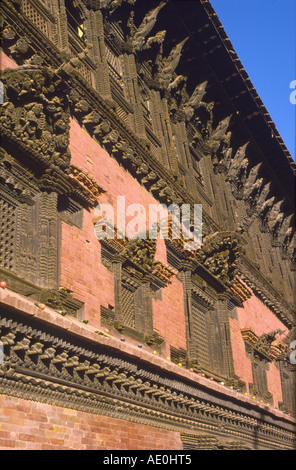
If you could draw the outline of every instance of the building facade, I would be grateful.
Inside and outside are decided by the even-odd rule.
[[[0,232],[0,403],[0,449],[118,449],[179,450],[293,449],[295,445],[295,320],[294,297],[295,254],[294,208],[295,165],[276,128],[252,84],[209,1],[71,0],[2,0],[1,80],[3,93],[1,109],[0,201],[1,209]],[[202,208],[202,245],[191,245],[190,233],[195,233],[194,210]],[[159,210],[152,235],[149,217],[151,205]],[[187,207],[187,233],[177,214],[182,207]]]

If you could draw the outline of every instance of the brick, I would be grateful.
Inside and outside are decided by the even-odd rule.
[[[4,52],[0,51],[0,69],[3,70],[7,68],[16,68],[17,66],[16,62],[14,61],[5,54]]]
[[[91,414],[74,410],[70,410],[45,404],[32,402],[12,397],[7,397],[7,404],[11,405],[24,411],[29,410],[25,426],[20,424],[23,420],[17,421],[14,411],[10,408],[6,408],[7,412],[12,414],[14,424],[8,425],[0,431],[0,449],[7,448],[52,450],[65,449],[90,450],[103,449],[120,449],[124,450],[133,449],[145,450],[154,449],[183,449],[179,434],[174,432],[158,429],[148,426],[127,422],[118,419]],[[0,395],[0,402],[5,410],[6,397]]]

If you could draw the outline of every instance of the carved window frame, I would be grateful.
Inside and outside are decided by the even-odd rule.
[[[121,94],[124,99],[125,97],[125,93],[123,75],[123,63],[121,55],[113,46],[111,42],[106,39],[105,44],[106,56],[109,69],[109,74],[111,85],[114,88]]]
[[[160,286],[155,284],[152,280],[136,270],[130,267],[129,260],[117,255],[115,251],[106,240],[101,240],[101,258],[102,264],[114,275],[114,306],[109,305],[108,308],[101,306],[101,324],[109,328],[114,328],[120,332],[123,336],[128,336],[140,342],[144,342],[159,350],[163,349],[164,341],[157,333],[153,331],[153,299]]]
[[[40,288],[58,289],[59,285],[60,271],[60,257],[61,227],[57,212],[57,195],[54,193],[48,194],[45,192],[41,192],[36,189],[30,202],[22,202],[4,193],[0,194],[1,201],[8,201],[11,207],[14,207],[13,215],[13,233],[10,228],[5,241],[3,237],[2,243],[5,253],[5,245],[9,244],[8,250],[10,251],[9,256],[9,264],[5,259],[0,260],[0,268],[4,269],[8,278],[16,278],[20,281],[13,281],[11,285],[12,287],[20,282],[29,283],[33,284]]]
[[[295,417],[296,411],[296,389],[295,384],[296,368],[296,364],[291,364],[288,359],[278,361],[278,365],[280,373],[282,393],[282,402],[279,403],[279,408],[284,411],[293,414]]]
[[[198,362],[200,368],[204,371],[210,371],[212,367],[211,368],[210,347],[210,339],[208,335],[209,331],[210,319],[208,308],[193,294],[191,298],[192,318],[192,330],[193,328],[192,336],[194,355]]]
[[[237,381],[234,371],[233,359],[231,349],[231,341],[229,327],[229,310],[227,306],[227,296],[220,295],[213,289],[206,285],[204,280],[195,273],[195,267],[185,262],[183,267],[181,263],[181,271],[178,276],[183,285],[184,295],[184,306],[186,326],[187,355],[186,360],[189,365],[197,370],[215,378],[216,380],[227,381],[234,383]],[[222,351],[214,347],[214,342],[217,335],[219,336],[218,343],[221,343]],[[176,267],[178,266],[177,253],[172,259]],[[174,253],[169,255],[171,260],[171,258]]]
[[[268,389],[267,372],[269,368],[270,359],[259,352],[249,340],[245,340],[245,348],[247,357],[249,358],[251,362],[253,382],[248,385],[252,394],[267,401],[272,404],[273,400],[272,394],[270,393]]]
[[[49,1],[43,0],[22,0],[22,13],[45,35],[49,40],[53,41],[54,29],[54,17],[52,13],[51,15],[52,6]]]
[[[253,394],[266,400],[272,403],[272,396],[268,389],[267,372],[269,369],[269,362],[266,358],[259,354],[255,351],[253,351],[252,358],[252,365],[253,383],[249,385]]]
[[[17,217],[16,215],[19,202],[12,199],[7,195],[0,192],[0,209],[1,213],[0,226],[0,265],[6,269],[11,270],[15,270],[15,261],[14,250],[16,235]]]

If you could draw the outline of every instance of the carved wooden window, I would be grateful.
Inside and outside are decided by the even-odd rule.
[[[227,326],[224,319],[226,304],[223,302],[218,302],[214,308],[208,304],[193,292],[191,296],[191,303],[188,326],[188,352],[190,361],[201,370],[215,376],[220,379],[230,377],[232,374],[231,365],[230,340]]]
[[[279,362],[279,367],[281,380],[282,390],[282,400],[283,400],[280,404],[280,409],[284,410],[284,411],[292,413],[295,415],[296,411],[296,400],[295,387],[296,365],[290,364],[288,360],[283,360]]]
[[[198,302],[193,297],[192,302],[193,325],[192,325],[194,332],[194,340],[198,361],[202,368],[209,369],[210,367],[209,342],[209,322],[208,313],[205,307]]]
[[[152,301],[150,295],[150,288],[146,289],[145,284],[131,276],[123,270],[121,282],[121,299],[119,299],[121,312],[121,319],[126,332],[132,336],[138,337],[139,334],[144,335],[148,333],[151,333],[150,328],[152,324]]]
[[[45,2],[36,0],[22,0],[22,13],[32,21],[45,36],[52,40],[52,30],[51,32],[52,22],[50,16],[47,11],[45,7]]]
[[[14,249],[16,226],[16,206],[7,200],[3,199],[0,199],[0,211],[1,215],[0,222],[0,264],[5,268],[9,270],[14,270]]]
[[[18,212],[17,216],[18,222],[18,230],[16,242],[16,262],[18,275],[23,278],[42,287],[56,288],[58,281],[59,261],[58,263],[59,253],[60,226],[57,219],[56,202],[56,196],[45,193],[39,193],[35,198],[36,203],[31,206],[25,204],[18,207]]]
[[[134,282],[133,282],[127,277],[123,278],[121,286],[122,286],[122,316],[124,325],[131,328],[135,329],[135,320],[137,307],[136,296],[137,291],[137,287]]]
[[[229,373],[228,364],[229,364],[228,357],[228,344],[227,329],[226,324],[223,320],[223,302],[219,303],[217,308],[210,313],[212,313],[211,326],[212,329],[211,344],[212,368],[215,373],[224,377],[228,377]]]
[[[110,271],[112,271],[114,278],[114,306],[109,305],[108,308],[104,306],[101,307],[101,319],[102,323],[109,327],[118,329],[125,335],[130,336],[142,342],[145,341],[157,348],[163,347],[163,339],[157,333],[153,331],[153,324],[152,301],[156,291],[165,284],[155,277],[147,279],[143,278],[143,272],[144,265],[136,265],[134,260],[132,260],[132,254],[128,255],[122,252],[119,258],[116,254],[119,244],[115,244],[106,240],[101,240],[101,256],[102,264]]]
[[[47,288],[56,288],[59,281],[59,251],[60,229],[59,223],[57,218],[56,203],[56,198],[54,194],[50,195],[46,193],[39,193],[34,196],[34,200],[29,204],[11,200],[5,196],[0,196],[0,209],[1,213],[0,228],[0,264],[2,268],[9,271],[19,278],[36,285],[37,286]]]
[[[267,376],[266,373],[268,366],[268,362],[266,358],[261,357],[261,355],[254,353],[252,364],[253,374],[253,393],[265,397],[268,392]]]
[[[76,0],[65,0],[65,8],[66,14],[64,15],[61,28],[68,31],[66,43],[69,48],[69,53],[72,58],[77,57],[77,55],[86,49],[86,20],[82,8]],[[95,81],[94,72],[95,66],[88,54],[84,59],[83,58],[77,71],[91,86],[95,88]]]
[[[109,72],[110,76],[111,84],[116,87],[117,91],[124,95],[123,69],[121,57],[113,52],[113,51],[110,46],[106,44],[105,46],[106,48],[106,53],[107,61],[109,68]]]

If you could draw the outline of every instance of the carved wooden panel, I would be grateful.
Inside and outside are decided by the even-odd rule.
[[[59,265],[58,261],[59,253],[59,223],[57,218],[56,203],[56,194],[39,193],[36,197],[36,204],[31,206],[25,205],[20,205],[17,210],[17,228],[15,258],[15,264],[18,276],[27,280],[35,284],[40,287],[57,288],[58,281]]]
[[[122,295],[121,299],[123,322],[124,325],[129,327],[131,328],[135,328],[135,324],[136,304],[135,291],[134,287],[133,287],[123,280],[122,285]]]
[[[282,401],[279,406],[284,411],[295,414],[296,412],[296,395],[295,384],[296,370],[296,366],[292,364],[287,360],[283,360],[279,362],[279,368],[281,377],[282,391],[283,396]]]
[[[38,164],[38,170],[54,167],[62,171],[43,173],[42,188],[73,195],[69,188],[79,183],[78,176],[73,179],[68,146],[70,113],[127,169],[159,200],[165,202],[190,200],[194,194],[192,186],[203,180],[208,207],[205,213],[207,229],[215,234],[224,227],[243,234],[245,244],[254,245],[247,253],[251,261],[244,259],[240,266],[255,292],[278,315],[290,321],[290,308],[282,298],[281,283],[287,276],[290,261],[295,261],[294,242],[292,225],[282,223],[286,213],[270,175],[260,173],[254,144],[248,156],[242,136],[235,126],[235,117],[225,116],[227,105],[220,116],[217,112],[220,82],[216,83],[212,76],[202,78],[211,80],[197,86],[190,98],[186,94],[183,76],[175,74],[186,42],[183,25],[168,25],[173,31],[160,31],[166,22],[157,23],[158,33],[150,37],[159,10],[149,12],[139,9],[134,24],[132,15],[125,21],[136,0],[96,0],[66,1],[66,6],[76,3],[83,12],[92,14],[92,24],[88,15],[83,16],[83,35],[79,38],[68,12],[68,25],[64,1],[53,0],[51,10],[55,15],[56,24],[38,0],[4,2],[5,18],[4,51],[21,66],[4,76],[6,95],[0,121],[8,141],[24,151],[23,159]],[[0,239],[1,264],[23,278],[42,287],[56,287],[58,281],[59,233],[56,194],[37,194],[37,188],[33,204],[6,196],[1,202]],[[186,286],[186,304],[190,342],[189,354],[201,367],[219,374],[228,375],[231,361],[226,316],[223,310],[210,310],[204,303],[191,298],[190,286]],[[132,261],[139,264],[136,275],[125,273],[122,261],[113,271],[116,283],[115,310],[105,311],[106,317],[121,320],[126,327],[142,333],[153,333],[150,287],[136,277],[156,268],[155,263],[140,258],[144,247],[140,246]],[[220,241],[215,237],[208,250],[201,250],[200,264],[208,271],[205,279],[229,286],[235,278],[238,246],[232,238],[219,246]],[[253,358],[254,390],[261,394],[267,394],[266,359]],[[82,53],[86,37],[94,43],[97,86],[104,96],[115,100],[117,104],[102,101],[89,86],[94,84],[92,60]],[[58,214],[79,227],[81,211],[73,200],[66,209],[58,204]],[[6,22],[11,21],[21,2],[26,26],[10,27]],[[94,201],[89,178],[84,178],[79,188],[87,199]],[[172,173],[181,184],[187,178],[189,193],[183,193],[171,177]],[[163,267],[154,274],[153,289],[158,288],[164,271]],[[241,285],[231,284],[232,294],[243,301]],[[60,56],[47,39],[52,34],[61,51]],[[113,257],[107,255],[101,260],[112,270]],[[171,172],[167,172],[152,158],[154,153]],[[180,259],[171,255],[170,263],[178,268]],[[283,373],[283,386],[289,387],[292,381]],[[292,292],[294,282],[287,280],[285,288]],[[278,279],[275,290],[271,284],[269,276]],[[188,161],[193,178],[189,179],[186,173]],[[126,124],[133,119],[135,134]],[[64,63],[66,51],[74,60]],[[78,53],[81,58],[80,69],[75,65]],[[70,90],[63,86],[71,75]],[[42,32],[35,39],[31,31],[38,32],[34,25]],[[20,187],[14,184],[14,194],[19,193]],[[294,401],[286,391],[286,402]],[[188,61],[190,53],[187,47],[185,52]],[[7,177],[8,186],[12,188],[12,181]],[[216,196],[211,204],[209,195]],[[202,194],[200,182],[197,193]],[[10,4],[12,12],[6,13]],[[170,41],[163,44],[168,35]],[[144,87],[148,100],[143,94]]]
[[[193,297],[192,307],[193,329],[193,338],[195,353],[195,359],[197,359],[199,364],[201,368],[210,369],[211,363],[210,359],[209,342],[209,315],[207,309],[200,302],[196,302]]]
[[[0,197],[0,208],[1,212],[0,227],[0,263],[2,267],[11,271],[18,277],[34,284],[39,287],[53,288],[57,288],[59,280],[59,265],[60,223],[57,217],[56,202],[56,194],[39,193],[34,196],[34,204],[20,204],[16,202],[10,202],[6,197]]]
[[[38,1],[30,0],[22,0],[22,13],[28,17],[42,32],[45,36],[52,40],[52,23],[49,18],[46,14],[46,10]]]
[[[124,85],[122,77],[123,75],[122,62],[121,57],[116,55],[111,49],[111,48],[106,45],[105,45],[107,61],[109,66],[109,70],[110,76],[114,83],[114,86],[117,86],[121,93],[124,94]]]
[[[267,371],[269,367],[266,359],[256,354],[255,353],[252,363],[253,380],[252,393],[258,396],[263,397],[272,401],[272,398],[268,391],[267,375]]]
[[[0,387],[4,394],[18,396],[26,399],[101,415],[144,424],[148,426],[159,427],[160,423],[167,428],[179,432],[185,449],[220,448],[234,449],[249,446],[254,448],[254,437],[256,433],[258,447],[278,449],[293,448],[295,433],[292,424],[271,417],[267,410],[260,410],[254,405],[250,404],[250,409],[246,409],[242,402],[234,401],[225,393],[218,397],[209,394],[196,383],[183,381],[179,374],[164,374],[163,369],[138,360],[138,356],[124,353],[118,355],[112,349],[107,350],[101,341],[90,342],[86,339],[69,333],[69,330],[38,320],[33,315],[25,321],[23,315],[0,309],[0,339],[4,346],[5,361],[0,367]]]
[[[212,354],[212,365],[215,373],[227,376],[227,368],[226,366],[227,362],[226,360],[227,356],[227,350],[225,334],[225,325],[220,317],[218,308],[211,312],[212,322],[211,348]]]
[[[0,199],[0,212],[1,216],[0,221],[0,264],[5,268],[10,270],[14,270],[15,265],[14,254],[14,249],[16,222],[16,206],[10,202],[4,199]]]
[[[102,240],[101,256],[102,262],[114,275],[114,310],[101,308],[101,318],[104,323],[121,331],[126,335],[154,343],[157,338],[153,338],[152,301],[152,290],[161,287],[146,281],[143,275],[145,271],[152,272],[153,268],[154,249],[155,241],[153,241],[151,249],[150,258],[147,254],[143,259],[137,257],[141,254],[142,240],[132,241],[124,247],[119,243],[112,244]],[[121,250],[120,257],[114,252],[118,249]],[[155,270],[159,265],[155,264]],[[163,282],[160,278],[159,282]]]

